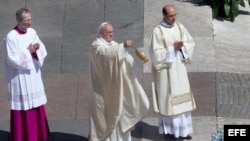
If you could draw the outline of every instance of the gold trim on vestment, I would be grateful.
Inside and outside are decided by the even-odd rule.
[[[172,104],[175,105],[176,105],[187,102],[192,101],[192,98],[191,93],[188,93],[180,95],[176,96],[173,96],[172,99]]]

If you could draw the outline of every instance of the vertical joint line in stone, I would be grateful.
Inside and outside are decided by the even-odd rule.
[[[25,6],[23,7],[27,8],[27,3],[26,5],[27,1],[25,0]]]
[[[104,23],[106,21],[105,14],[106,8],[106,4],[105,0],[103,0],[103,13]]]
[[[78,113],[78,104],[80,97],[79,99],[80,91],[80,74],[77,74],[77,93],[76,104],[75,117],[75,121],[77,119]]]
[[[63,44],[64,30],[65,16],[66,18],[65,14],[66,16],[66,0],[64,0],[64,8],[63,15],[63,19],[62,23],[63,21],[62,26],[62,38],[60,52],[60,71],[59,69],[60,72],[58,73],[62,74],[62,70],[63,58]]]

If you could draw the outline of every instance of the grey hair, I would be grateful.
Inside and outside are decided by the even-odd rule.
[[[31,13],[28,9],[24,8],[22,8],[17,11],[16,12],[16,19],[22,21],[23,19],[23,18],[22,14],[25,13]]]

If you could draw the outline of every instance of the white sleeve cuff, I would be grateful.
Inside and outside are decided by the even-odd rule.
[[[175,47],[171,46],[169,48],[168,46],[168,51],[166,55],[166,62],[169,63],[173,63],[175,60],[175,53],[174,48]]]
[[[120,45],[119,43],[118,50],[118,55],[121,59],[125,57],[127,53],[127,50],[125,48],[123,43],[121,43]]]

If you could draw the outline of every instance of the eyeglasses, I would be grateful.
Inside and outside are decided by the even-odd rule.
[[[115,32],[111,31],[103,31],[104,34],[113,34]]]

